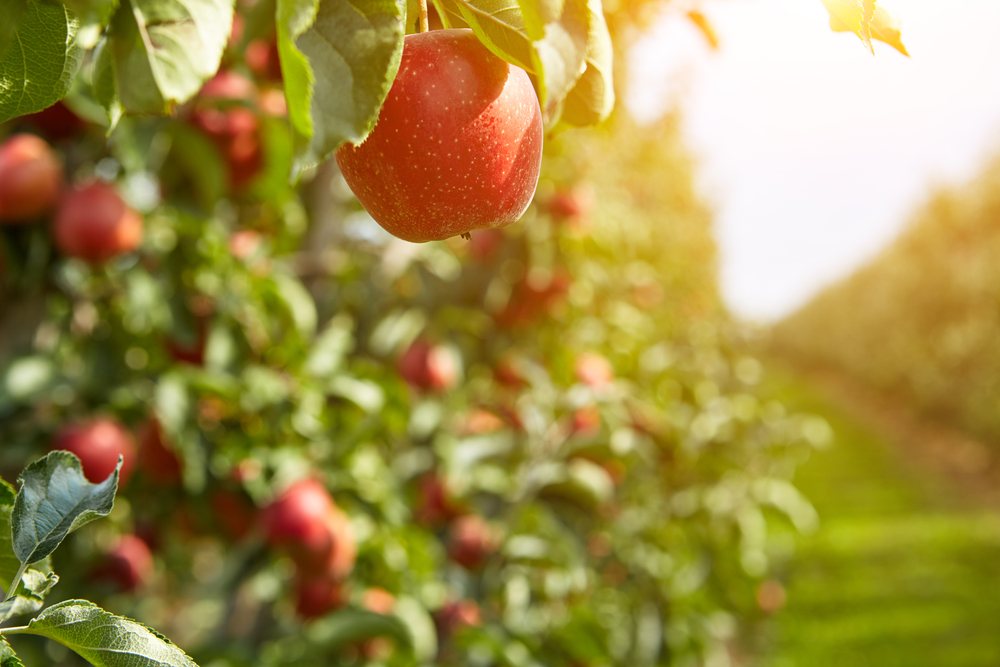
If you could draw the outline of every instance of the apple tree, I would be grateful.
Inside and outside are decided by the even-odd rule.
[[[727,318],[715,288],[710,215],[697,197],[672,117],[644,129],[613,109],[614,38],[639,19],[642,2],[605,12],[598,1],[441,0],[426,7],[401,1],[243,0],[13,0],[0,30],[0,477],[59,464],[80,491],[117,479],[118,500],[102,521],[70,535],[44,568],[21,571],[0,537],[0,564],[32,597],[0,622],[0,665],[73,663],[72,649],[94,664],[109,664],[110,634],[84,650],[41,632],[70,607],[97,624],[113,612],[161,631],[185,652],[159,654],[149,662],[227,666],[316,664],[651,665],[725,664],[763,613],[755,592],[789,552],[790,534],[814,526],[816,514],[790,481],[797,463],[830,437],[822,419],[790,413],[767,392],[745,328]],[[453,179],[473,174],[472,161],[429,161],[433,146],[419,145],[417,159],[373,168],[374,153],[403,150],[376,133],[430,120],[387,102],[413,37],[429,26],[457,33],[498,89],[519,78],[518,103],[539,116],[542,158],[510,216],[463,228],[472,235],[414,245],[388,234],[361,188],[391,185],[379,205],[432,206],[443,187],[475,198],[448,204],[457,217],[480,205],[493,189],[461,190]],[[828,0],[831,16],[864,39],[893,39],[872,1]],[[450,134],[452,141],[494,167],[471,178],[494,178],[522,155],[494,134]],[[482,116],[476,122],[494,129],[505,115]],[[54,605],[38,613],[43,592]],[[418,186],[438,189],[421,201]],[[422,89],[440,102],[448,93]]]

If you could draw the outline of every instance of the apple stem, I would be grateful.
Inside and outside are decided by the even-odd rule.
[[[427,0],[419,0],[419,31],[422,33],[429,31],[428,15]]]

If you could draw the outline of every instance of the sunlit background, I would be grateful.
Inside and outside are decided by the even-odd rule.
[[[719,35],[720,49],[714,52],[678,7],[668,10],[631,51],[632,79],[626,102],[637,117],[648,121],[675,107],[682,111],[684,134],[699,163],[697,173],[702,191],[713,206],[721,261],[721,289],[732,311],[751,319],[773,320],[789,313],[831,281],[849,274],[893,239],[934,187],[969,181],[1000,147],[1000,42],[994,34],[1000,22],[1000,3],[990,0],[899,0],[879,3],[894,10],[903,20],[903,37],[911,59],[876,41],[874,58],[854,35],[830,32],[822,3],[797,0],[712,0],[701,6]]]

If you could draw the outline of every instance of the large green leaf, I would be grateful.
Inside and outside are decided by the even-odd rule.
[[[604,16],[601,0],[588,0],[589,15],[586,60],[586,69],[565,99],[562,119],[571,125],[582,126],[597,124],[609,116],[615,104],[615,95],[613,81],[613,47],[611,37]]]
[[[0,11],[0,58],[4,55],[8,49],[15,41],[15,35],[20,24],[28,7],[29,0],[7,0],[4,4],[3,11]]]
[[[562,5],[561,12],[555,18],[542,24],[542,37],[534,38],[533,58],[534,68],[539,77],[539,95],[543,104],[561,101],[575,84],[584,70],[588,44],[588,26],[590,18],[586,0],[568,0]],[[545,0],[518,0],[528,28],[528,15],[544,21],[555,8],[552,3]]]
[[[293,131],[295,154],[294,171],[317,164],[346,142],[358,143],[365,138],[374,126],[380,109],[398,69],[402,53],[406,0],[294,0],[278,0],[278,48],[285,82],[289,116]]]
[[[112,510],[121,464],[105,481],[93,485],[84,477],[79,459],[69,452],[55,451],[28,466],[19,477],[20,487],[11,514],[13,550],[21,564],[17,579],[30,564],[40,561],[52,553],[69,533],[91,521],[107,515]]]
[[[519,4],[516,0],[443,0],[441,4],[445,7],[447,15],[459,13],[466,23],[489,50],[499,57],[532,73],[539,74],[535,70],[538,63]]]
[[[78,20],[62,5],[45,3],[41,0],[29,0],[26,5],[18,5],[19,0],[14,0],[10,11],[5,2],[3,12],[5,20],[0,25],[0,38],[9,39],[0,59],[0,122],[19,116],[43,110],[65,96],[81,63],[82,51],[76,42]],[[23,12],[18,21],[17,14]]]
[[[307,638],[314,644],[333,649],[352,643],[379,636],[391,637],[397,641],[400,646],[411,647],[412,640],[407,627],[398,617],[357,609],[344,609],[317,621],[309,627]]]
[[[94,76],[95,94],[114,120],[118,105],[127,113],[144,114],[168,114],[175,105],[188,101],[217,70],[229,35],[233,17],[233,0],[123,0],[108,26],[107,43],[102,48],[95,63]]]
[[[11,630],[11,634],[29,634],[47,637],[68,647],[97,667],[197,667],[194,661],[170,641],[137,622],[110,613],[85,600],[68,600],[48,608],[25,627]]]

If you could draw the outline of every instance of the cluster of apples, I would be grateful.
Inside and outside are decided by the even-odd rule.
[[[65,187],[63,166],[55,152],[45,140],[33,134],[21,133],[8,137],[0,146],[0,225],[32,224],[52,215],[52,237],[57,248],[66,256],[79,258],[93,264],[100,264],[120,254],[135,250],[141,244],[143,233],[143,218],[126,204],[112,185],[96,180]]]
[[[357,553],[357,548],[348,517],[336,504],[324,485],[318,479],[305,479],[294,484],[261,511],[261,521],[267,543],[291,556],[296,566],[296,608],[300,616],[307,618],[317,617],[346,604],[350,598],[346,579],[353,568]]]

